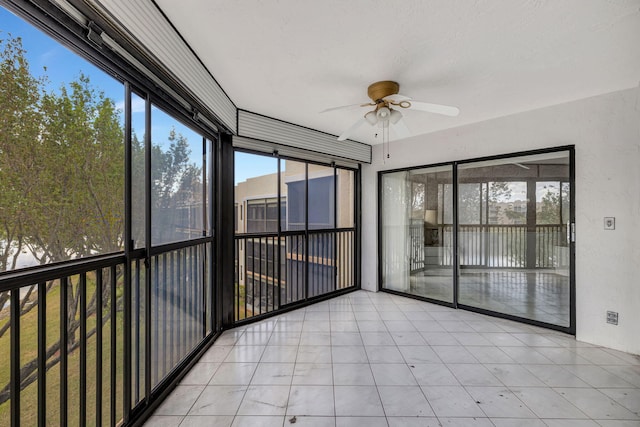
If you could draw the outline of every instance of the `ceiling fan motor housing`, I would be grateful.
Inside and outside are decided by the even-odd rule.
[[[384,97],[391,95],[397,94],[399,91],[399,83],[392,81],[381,81],[371,84],[368,88],[368,95],[375,103],[381,102]]]

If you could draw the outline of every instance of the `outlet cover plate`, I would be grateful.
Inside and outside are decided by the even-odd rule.
[[[615,230],[615,217],[604,217],[604,230]]]

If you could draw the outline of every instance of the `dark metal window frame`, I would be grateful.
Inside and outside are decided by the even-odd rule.
[[[576,335],[576,295],[575,272],[575,242],[570,242],[569,246],[570,268],[570,287],[569,291],[570,305],[569,326],[565,327],[532,319],[497,312],[486,309],[458,303],[459,295],[459,273],[460,269],[458,251],[458,166],[482,161],[499,160],[516,157],[552,153],[566,151],[569,156],[569,180],[563,182],[568,182],[571,190],[569,223],[575,224],[575,145],[568,145],[556,147],[530,150],[491,156],[480,157],[448,162],[444,162],[378,171],[377,220],[377,253],[378,267],[377,276],[378,280],[377,289],[384,292],[400,295],[419,300],[458,309],[458,308],[491,316],[516,321],[523,323]],[[384,288],[382,268],[383,262],[382,233],[382,178],[386,174],[442,166],[452,166],[453,202],[453,271],[453,303]]]
[[[277,310],[257,315],[245,320],[235,320],[229,327],[242,325],[265,319],[284,312],[307,306],[316,302],[354,291],[361,288],[360,271],[360,248],[361,240],[360,227],[361,219],[360,210],[361,202],[360,189],[361,169],[339,166],[334,163],[325,163],[280,155],[276,150],[270,155],[262,151],[249,150],[237,147],[233,149],[234,154],[237,152],[261,156],[267,158],[272,157],[277,159],[277,192],[279,202],[282,198],[281,189],[281,167],[283,159],[305,164],[305,230],[282,230],[281,215],[278,216],[278,231],[276,237],[300,235],[305,237],[305,247],[304,251],[305,261],[303,274],[305,278],[305,296],[301,300],[283,305],[278,294]],[[322,295],[309,297],[309,263],[307,258],[309,251],[309,236],[326,232],[339,232],[342,231],[354,231],[354,252],[352,261],[354,272],[354,286],[345,289],[341,289]],[[334,227],[323,229],[309,229],[308,222],[308,206],[309,202],[308,185],[309,179],[308,168],[309,164],[333,168]],[[353,204],[354,211],[353,218],[353,227],[337,228],[338,197],[337,190],[337,173],[338,169],[353,172],[354,185]],[[243,233],[235,232],[232,237],[258,238],[271,236],[275,233]],[[281,277],[281,266],[279,250],[277,254],[278,277]],[[224,305],[233,307],[235,302],[231,294],[232,299],[224,301]],[[334,238],[334,253],[335,255],[337,242]],[[227,263],[235,264],[232,257]],[[235,272],[236,276],[240,277],[240,272]],[[245,214],[245,221],[249,217]],[[230,180],[234,181],[233,174]],[[236,251],[232,250],[231,255]]]
[[[215,172],[221,169],[220,146],[223,135],[204,126],[192,112],[183,108],[125,61],[105,48],[96,47],[88,38],[86,30],[49,2],[42,0],[27,2],[0,0],[0,5],[33,25],[72,51],[90,62],[123,84],[125,104],[124,118],[125,152],[123,160],[125,165],[124,234],[124,251],[0,273],[0,291],[11,290],[12,306],[19,307],[19,288],[37,282],[41,288],[46,281],[79,274],[81,282],[81,308],[86,305],[86,296],[82,290],[86,272],[122,265],[124,272],[124,305],[132,308],[132,263],[144,263],[146,270],[144,287],[146,295],[151,296],[151,273],[149,266],[151,257],[205,243],[211,249],[208,258],[210,300],[209,305],[213,311],[205,315],[205,337],[155,387],[151,387],[151,375],[145,374],[144,397],[137,405],[132,406],[132,367],[130,358],[123,365],[123,396],[115,396],[115,372],[112,365],[111,418],[115,416],[116,400],[123,406],[124,425],[141,425],[144,421],[171,391],[222,331],[219,302],[220,275],[215,266],[222,265],[216,258],[220,251],[217,247],[219,243],[215,231],[219,225],[219,179]],[[199,238],[162,245],[151,246],[150,164],[150,112],[152,103],[173,118],[203,137],[203,157],[211,162],[203,161],[203,175],[209,178],[203,182],[203,194],[209,207],[203,206],[203,220],[208,222],[208,232]],[[145,176],[145,248],[134,249],[132,241],[131,207],[131,97],[133,93],[146,100]],[[19,326],[20,318],[17,310],[12,310],[11,345],[11,369],[12,374],[11,425],[16,427],[20,422],[20,399],[15,397],[20,385],[18,349],[20,342]],[[39,333],[38,397],[45,397],[44,352],[45,336]],[[132,309],[124,309],[124,354],[132,354]],[[151,348],[151,304],[145,304],[145,348]],[[61,384],[61,421],[64,425],[67,413],[66,387]],[[45,404],[38,406],[38,424],[43,426],[46,419]],[[67,369],[66,352],[62,352],[60,368],[64,378]],[[44,320],[44,303],[38,311],[38,326],[43,330]],[[145,351],[145,373],[151,373],[150,351]],[[86,354],[86,338],[81,338],[80,346],[81,360]],[[80,396],[81,416],[86,403],[86,396]],[[226,128],[214,118],[210,118],[221,130]],[[86,373],[86,361],[80,365],[81,373]],[[61,340],[66,341],[66,327],[61,332]],[[65,296],[67,287],[61,286],[61,297]],[[86,386],[86,381],[80,380],[81,392]],[[63,303],[60,316],[66,316]],[[115,328],[112,328],[112,339],[115,340]],[[115,350],[112,346],[112,361]]]
[[[219,129],[210,129],[206,122],[198,120],[198,115],[206,116],[206,110],[192,94],[180,87],[170,88],[186,102],[191,105],[191,109],[185,107],[172,96],[131,65],[127,60],[103,45],[96,44],[88,28],[78,23],[52,2],[48,0],[0,0],[0,5],[11,11],[79,55],[121,82],[128,82],[142,93],[150,93],[154,101],[173,116],[179,116],[193,127],[200,129],[211,135],[215,135],[219,132],[228,133],[233,131],[212,115],[205,118]],[[129,54],[157,76],[161,78],[165,75],[151,59],[142,54],[117,32],[112,32],[108,35],[118,42]],[[89,7],[81,2],[73,0],[67,0],[89,19],[96,29],[107,31],[109,24]]]
[[[229,268],[229,257],[233,257],[233,203],[233,171],[233,149],[230,130],[213,117],[207,117],[219,130],[212,129],[198,119],[193,110],[186,109],[132,66],[123,58],[106,48],[97,46],[90,40],[86,29],[47,0],[0,0],[0,4],[35,26],[80,56],[91,62],[124,85],[125,97],[125,232],[125,246],[122,252],[18,270],[0,274],[0,290],[18,289],[27,284],[42,283],[50,278],[56,279],[101,268],[113,268],[121,264],[124,272],[124,303],[126,307],[132,307],[132,269],[146,268],[149,273],[150,258],[205,243],[209,249],[208,263],[211,312],[205,315],[205,338],[184,357],[162,381],[152,387],[149,374],[144,382],[144,397],[136,405],[132,405],[132,381],[134,374],[139,378],[129,357],[123,367],[123,394],[117,397],[113,386],[110,392],[111,400],[123,406],[123,425],[142,425],[222,331],[225,327],[236,326],[229,317],[230,286],[221,286],[226,283],[233,283],[233,269]],[[183,124],[203,136],[203,155],[208,154],[209,162],[203,165],[208,176],[204,189],[209,207],[209,216],[204,213],[210,232],[200,238],[154,246],[150,237],[150,199],[145,200],[145,247],[134,248],[132,243],[131,156],[131,97],[134,93],[147,101],[147,136],[150,135],[150,107],[152,103]],[[360,288],[361,196],[361,168],[340,167],[354,172],[354,206],[352,230],[355,234],[353,255],[354,287],[308,299],[302,303],[284,307],[280,312],[290,310]],[[124,311],[124,354],[130,355],[133,349],[132,313],[130,309]],[[19,358],[12,357],[11,364],[13,395],[19,388]],[[146,348],[150,348],[151,304],[147,304],[144,310],[147,318],[144,341]],[[19,425],[20,399],[12,399],[12,426]],[[12,328],[11,342],[13,355],[20,344],[19,328]],[[145,186],[146,198],[150,195],[150,158],[147,153]],[[197,108],[198,102],[189,94],[174,88],[180,96]],[[44,425],[46,419],[45,404],[38,407],[39,424]],[[150,274],[145,274],[145,282],[140,284],[151,297]],[[45,363],[43,356],[44,335],[39,335],[40,366]],[[334,167],[334,179],[337,170],[336,166],[302,159],[291,160]],[[37,395],[42,398],[46,392],[43,379]],[[154,66],[139,55],[135,57],[153,70]],[[43,331],[46,317],[38,316],[38,324]],[[18,306],[18,292],[12,292],[13,306]],[[63,375],[67,368],[65,355],[60,363]],[[112,327],[111,338],[115,342],[117,332]],[[318,233],[324,230],[304,230],[308,234]],[[115,403],[111,407],[111,419],[115,417]],[[114,385],[116,372],[112,368],[111,380]],[[18,314],[13,314],[14,319],[17,326],[20,320]],[[150,361],[147,353],[144,362],[148,369]],[[148,150],[150,141],[148,136],[144,142]],[[66,399],[65,403],[62,415],[66,420]],[[63,285],[61,292],[62,297],[67,291]],[[39,369],[39,375],[43,378],[44,369]]]

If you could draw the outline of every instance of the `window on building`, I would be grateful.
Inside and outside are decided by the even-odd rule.
[[[307,167],[305,163],[291,160],[282,160],[281,182],[283,182],[283,194],[286,198],[287,202],[286,207],[286,221],[282,223],[282,230],[304,230],[306,223],[306,192],[307,185],[306,181]]]
[[[267,199],[255,199],[247,201],[247,228],[246,233],[270,232],[277,232],[278,226],[278,217],[280,213],[277,198],[271,198]]]
[[[333,228],[335,223],[335,185],[334,168],[325,166],[309,165],[310,177],[308,182],[309,194],[314,196],[308,198],[309,225],[309,229],[322,229]]]

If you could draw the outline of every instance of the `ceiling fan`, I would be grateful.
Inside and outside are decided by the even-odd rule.
[[[345,140],[363,124],[368,123],[373,126],[377,124],[382,126],[384,129],[388,129],[389,125],[393,125],[398,137],[403,138],[410,136],[410,132],[403,120],[403,116],[399,109],[408,109],[428,112],[450,116],[457,116],[459,113],[459,109],[455,107],[441,105],[412,100],[410,97],[399,94],[399,83],[392,81],[380,81],[372,84],[368,87],[368,95],[372,102],[363,104],[356,104],[331,108],[321,111],[322,113],[339,110],[346,110],[358,107],[376,107],[366,113],[344,132],[338,138],[339,142]]]

